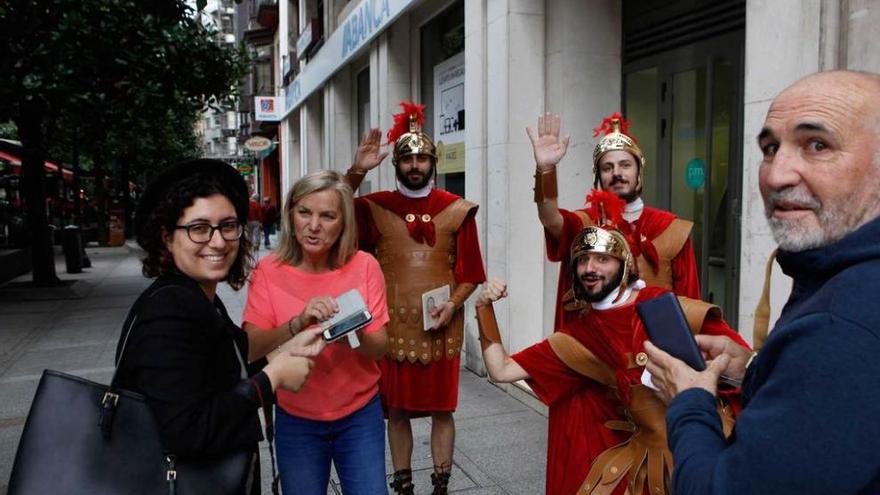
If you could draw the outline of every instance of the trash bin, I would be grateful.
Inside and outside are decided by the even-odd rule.
[[[81,273],[83,268],[82,259],[82,255],[83,247],[80,227],[75,225],[69,225],[64,227],[62,234],[62,246],[65,259],[67,273]]]

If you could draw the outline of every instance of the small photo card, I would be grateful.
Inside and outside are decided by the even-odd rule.
[[[433,289],[422,294],[422,305],[424,330],[427,331],[435,324],[436,319],[431,316],[434,309],[446,303],[450,297],[450,287],[449,284]]]

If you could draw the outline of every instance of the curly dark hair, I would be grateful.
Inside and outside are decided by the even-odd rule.
[[[137,241],[147,254],[142,260],[142,271],[145,277],[153,278],[167,274],[179,272],[165,243],[164,233],[173,231],[184,210],[193,205],[196,199],[208,197],[218,193],[224,196],[235,206],[239,222],[246,225],[247,215],[247,198],[240,198],[240,193],[212,174],[198,173],[189,176],[170,185],[164,195],[149,212],[137,237]],[[254,264],[251,242],[246,234],[240,238],[238,252],[225,280],[233,289],[237,290],[243,287]]]

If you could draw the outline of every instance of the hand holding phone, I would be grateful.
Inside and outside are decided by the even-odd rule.
[[[706,369],[706,364],[692,333],[677,298],[673,293],[669,292],[655,298],[637,304],[636,309],[639,316],[644,324],[650,340],[653,344],[674,357],[684,362],[697,371],[702,371]]]
[[[321,323],[324,339],[328,342],[332,342],[361,328],[369,324],[372,319],[371,313],[367,310],[365,301],[357,289],[353,289],[336,298],[335,301],[339,310],[331,318]]]

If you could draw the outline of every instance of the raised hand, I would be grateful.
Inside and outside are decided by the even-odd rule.
[[[365,173],[380,165],[383,160],[387,157],[388,152],[382,152],[381,147],[381,140],[382,136],[379,129],[374,128],[364,134],[361,142],[356,151],[352,167],[356,172]]]
[[[482,306],[490,304],[507,296],[507,287],[505,283],[498,279],[491,279],[485,283],[477,298],[476,303],[477,306]]]
[[[566,136],[561,139],[559,134],[561,122],[559,115],[545,113],[544,117],[539,117],[537,133],[529,126],[526,130],[532,144],[537,170],[542,171],[549,170],[557,165],[565,155],[570,141],[570,136]]]

